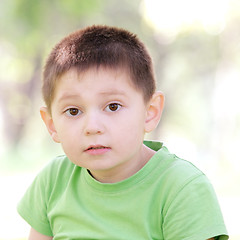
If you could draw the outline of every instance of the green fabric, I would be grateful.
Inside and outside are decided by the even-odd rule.
[[[18,206],[18,212],[34,229],[45,235],[54,236],[55,240],[66,239],[120,239],[140,240],[155,239],[178,240],[201,240],[210,238],[215,236],[222,235],[221,240],[228,239],[226,230],[214,191],[205,175],[190,163],[171,154],[161,143],[151,142],[144,142],[149,146],[154,145],[153,149],[158,151],[142,169],[134,175],[124,181],[112,184],[104,184],[93,179],[86,169],[74,165],[64,156],[58,157],[42,170],[25,194]]]

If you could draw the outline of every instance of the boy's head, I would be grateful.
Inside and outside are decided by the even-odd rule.
[[[133,85],[143,93],[144,101],[146,102],[150,100],[155,91],[155,81],[153,72],[152,61],[143,43],[139,41],[137,37],[131,33],[125,30],[113,27],[103,26],[91,26],[73,33],[66,37],[55,46],[48,58],[45,67],[43,77],[43,96],[48,109],[51,113],[51,104],[53,100],[55,88],[58,80],[62,74],[73,68],[80,73],[92,67],[96,67],[123,68],[129,72]]]
[[[163,107],[164,97],[160,92],[156,92],[151,59],[144,46],[133,34],[121,29],[102,26],[94,26],[76,32],[63,39],[53,50],[47,61],[44,73],[43,95],[48,108],[42,107],[40,111],[42,117],[53,140],[61,144],[65,153],[74,164],[88,169],[97,180],[105,182],[114,182],[122,180],[130,176],[139,170],[150,158],[155,153],[143,145],[144,134],[152,131],[157,125],[160,119]]]

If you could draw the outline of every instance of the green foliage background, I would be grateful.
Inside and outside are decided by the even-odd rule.
[[[164,34],[158,31],[145,21],[142,12],[142,0],[46,0],[0,0],[0,171],[2,183],[0,187],[6,190],[0,209],[16,193],[18,198],[21,194],[5,187],[5,177],[26,176],[22,174],[36,173],[48,160],[63,152],[60,147],[52,142],[40,118],[39,109],[42,104],[41,91],[41,72],[47,55],[55,44],[65,35],[77,29],[93,24],[106,24],[125,28],[137,34],[147,46],[153,58],[159,90],[163,91],[166,97],[166,103],[164,113],[160,124],[156,131],[147,137],[157,139],[166,143],[170,150],[200,166],[209,176],[221,198],[224,206],[240,198],[239,189],[235,183],[240,181],[240,166],[237,156],[237,151],[240,141],[239,133],[240,117],[239,103],[240,49],[240,11],[233,10],[227,20],[225,29],[219,34],[209,34],[201,26],[181,30],[172,41],[165,42]],[[26,182],[10,183],[17,188],[26,189]],[[225,214],[228,220],[234,216],[227,211],[232,209],[226,207]],[[10,213],[5,212],[1,218],[11,218]],[[0,239],[8,239],[0,233]],[[239,237],[239,232],[232,235]],[[16,206],[8,205],[12,209]]]

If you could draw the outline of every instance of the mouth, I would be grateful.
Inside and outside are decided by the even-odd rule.
[[[98,145],[94,145],[96,146],[91,146],[86,149],[85,151],[99,149],[105,149],[109,148],[109,147]]]
[[[85,150],[83,151],[86,153],[93,155],[98,155],[103,154],[109,151],[112,148],[100,145],[92,145],[90,146]]]

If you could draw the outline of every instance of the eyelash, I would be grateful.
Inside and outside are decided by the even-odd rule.
[[[82,112],[77,108],[70,108],[64,111],[64,113],[65,113],[69,116],[74,117],[80,115]],[[73,114],[73,112],[71,114],[71,110],[72,111],[76,111],[76,114]]]
[[[109,103],[105,109],[107,112],[114,112],[119,111],[122,106],[121,104],[117,103],[110,103],[110,105]],[[117,107],[115,110],[111,110],[110,107]]]

